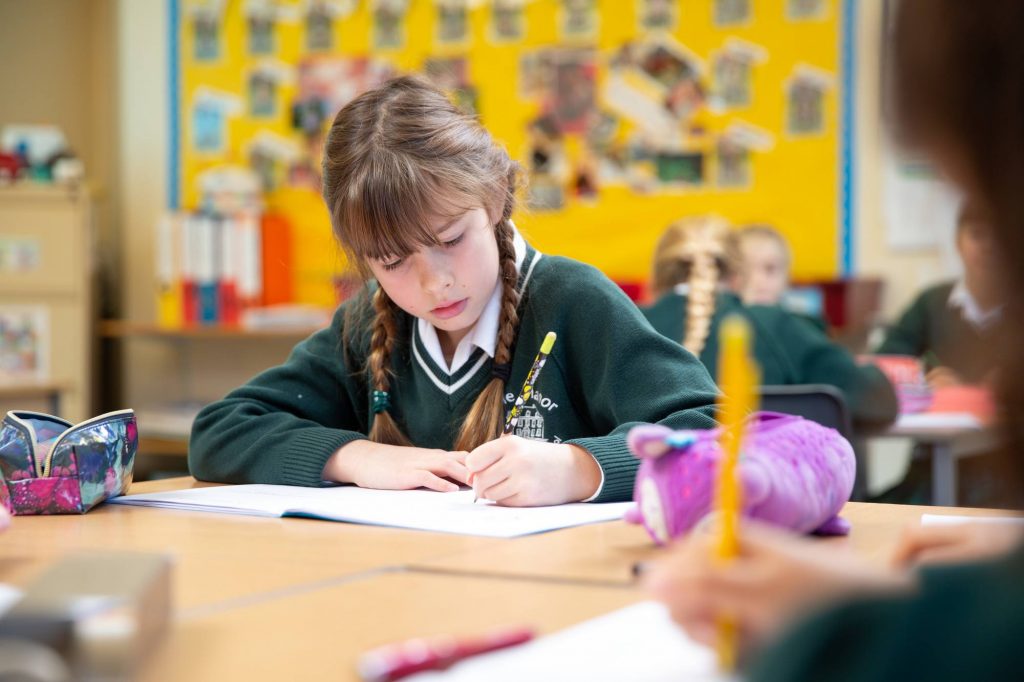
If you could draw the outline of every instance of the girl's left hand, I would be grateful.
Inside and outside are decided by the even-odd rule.
[[[536,506],[555,505],[587,499],[595,493],[601,481],[601,470],[594,457],[586,451],[574,445],[549,443],[508,435],[479,446],[466,457],[465,464],[470,474],[470,481],[479,498],[490,500],[505,506]]]

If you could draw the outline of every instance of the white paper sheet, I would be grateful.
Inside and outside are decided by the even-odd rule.
[[[112,499],[111,503],[187,510],[275,517],[300,516],[347,522],[491,537],[513,537],[578,525],[620,519],[632,503],[592,504],[577,503],[550,507],[508,508],[481,501],[474,504],[472,490],[448,493],[421,490],[401,491],[365,489],[352,486],[325,488],[311,488],[276,485],[235,485],[126,496]]]
[[[1024,517],[1006,516],[1008,517],[990,517],[992,516],[979,517],[952,515],[945,515],[923,514],[921,520],[921,525],[955,525],[969,523],[1001,524],[1020,525],[1024,524]]]
[[[688,638],[670,619],[664,606],[655,602],[643,602],[591,620],[520,646],[466,659],[446,671],[423,673],[407,678],[409,682],[522,682],[526,680],[547,680],[593,682],[665,682],[725,680],[732,679],[718,671],[714,651]]]
[[[954,412],[944,413],[931,413],[925,412],[913,414],[901,414],[893,428],[897,430],[936,429],[948,429],[977,430],[982,428],[982,424],[978,418],[969,413],[958,413]]]

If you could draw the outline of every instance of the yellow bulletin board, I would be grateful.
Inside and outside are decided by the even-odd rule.
[[[685,216],[712,212],[737,223],[771,223],[790,239],[797,278],[830,277],[849,269],[851,171],[850,56],[853,0],[264,0],[171,0],[172,205],[189,209],[197,207],[199,175],[226,164],[254,167],[265,181],[267,207],[287,215],[295,235],[296,297],[303,302],[331,304],[330,278],[345,266],[331,242],[329,221],[316,187],[320,135],[343,102],[394,73],[423,71],[478,114],[486,127],[527,170],[530,186],[515,220],[528,239],[543,252],[570,256],[595,265],[618,282],[645,282],[654,241],[668,223]]]

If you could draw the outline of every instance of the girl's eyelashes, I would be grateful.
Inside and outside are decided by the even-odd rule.
[[[395,258],[396,259],[387,262],[381,261],[381,267],[386,271],[393,271],[397,269],[405,262],[405,258]],[[452,248],[458,245],[463,239],[466,233],[464,233],[452,239],[442,242],[442,245],[447,248]]]

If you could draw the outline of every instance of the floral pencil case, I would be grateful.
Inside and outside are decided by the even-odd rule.
[[[74,425],[55,416],[36,412],[20,411],[8,412],[0,425],[0,480],[6,484],[9,509],[16,515],[65,514],[83,513],[105,500],[125,493],[132,482],[132,471],[138,443],[136,420],[133,410],[127,409],[101,415]]]

